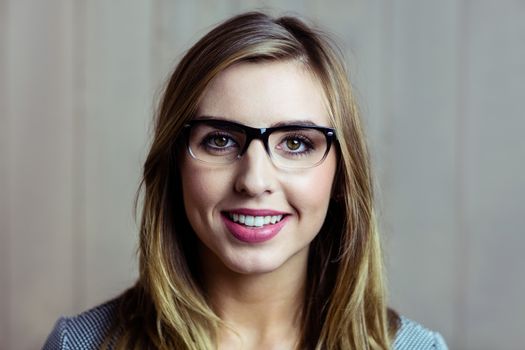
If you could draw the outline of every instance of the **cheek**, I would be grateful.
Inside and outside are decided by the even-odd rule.
[[[310,222],[310,219],[317,221],[324,221],[328,207],[332,189],[335,173],[335,156],[330,156],[319,166],[311,169],[302,176],[291,177],[287,185],[288,191],[287,196],[300,215],[305,216]]]
[[[224,196],[225,191],[229,182],[220,172],[209,169],[203,168],[193,162],[182,162],[181,167],[181,174],[183,197],[184,205],[189,221],[194,225],[196,220],[203,220]]]

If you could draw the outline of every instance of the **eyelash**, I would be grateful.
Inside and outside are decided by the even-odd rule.
[[[238,144],[230,134],[218,132],[214,132],[205,136],[201,142],[201,146],[205,147],[207,149],[211,149],[215,151],[226,150],[226,149],[231,147],[232,146],[224,147],[215,147],[210,145],[210,141],[214,139],[214,138],[223,137],[229,141],[233,142],[237,146],[239,145]]]
[[[290,154],[298,155],[298,156],[307,154],[312,151],[314,150],[314,146],[310,139],[302,135],[298,134],[292,135],[294,134],[290,135],[286,135],[286,137],[284,137],[280,143],[281,144],[289,140],[293,140],[296,139],[300,141],[307,149],[304,151],[299,152],[287,151],[286,152]]]

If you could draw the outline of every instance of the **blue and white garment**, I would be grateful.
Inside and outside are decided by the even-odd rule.
[[[85,350],[98,349],[109,329],[111,325],[117,302],[118,301],[114,300],[94,308],[79,315],[74,317],[62,317],[56,323],[42,350],[54,350],[58,349],[67,350]],[[419,324],[404,317],[401,317],[401,326],[397,333],[393,346],[393,350],[448,350],[447,346],[443,338],[439,333],[428,330]]]

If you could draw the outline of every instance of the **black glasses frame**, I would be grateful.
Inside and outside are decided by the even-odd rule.
[[[231,121],[212,119],[196,119],[187,122],[184,126],[184,129],[188,132],[194,125],[201,124],[207,124],[221,128],[236,128],[243,132],[246,136],[246,140],[243,147],[236,158],[241,158],[246,151],[253,140],[259,140],[263,142],[266,152],[270,158],[272,158],[268,143],[269,136],[274,132],[279,131],[288,131],[300,129],[309,129],[321,131],[325,136],[327,144],[327,148],[323,156],[320,161],[312,166],[313,167],[321,163],[325,159],[331,148],[332,143],[337,139],[335,129],[321,126],[307,125],[294,124],[265,128],[255,128]],[[189,139],[187,136],[187,148],[193,158],[189,143]]]

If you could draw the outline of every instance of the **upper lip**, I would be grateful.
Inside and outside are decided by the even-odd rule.
[[[233,214],[233,213],[242,215],[259,216],[272,216],[283,215],[287,215],[288,213],[282,211],[278,211],[269,209],[261,209],[241,208],[237,208],[233,209],[225,210],[224,212]]]

